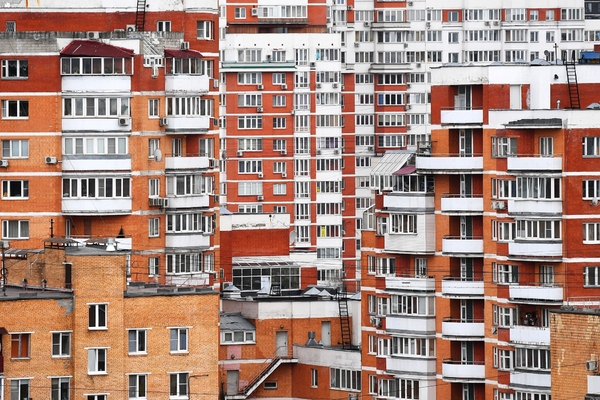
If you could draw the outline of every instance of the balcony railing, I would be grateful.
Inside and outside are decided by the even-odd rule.
[[[386,289],[402,290],[423,291],[435,291],[435,280],[433,277],[421,276],[423,277],[405,276],[387,276],[385,279]]]
[[[484,284],[483,280],[473,281],[475,280],[464,280],[460,278],[448,277],[444,277],[442,281],[442,295],[450,297],[482,297],[484,294]]]
[[[475,236],[457,237],[459,236],[444,236],[442,239],[442,252],[448,254],[483,254],[483,237]]]
[[[422,152],[416,156],[416,167],[419,172],[428,172],[433,173],[437,172],[446,173],[474,172],[483,171],[483,157],[479,154],[474,154],[471,156],[463,156],[459,154],[437,154],[430,156],[423,152]]]
[[[516,157],[507,157],[507,170],[511,171],[554,171],[558,172],[562,170],[562,156],[528,155],[519,155]]]
[[[471,109],[461,109],[457,107],[456,108],[441,110],[441,124],[446,125],[462,125],[483,124],[483,110],[470,108]]]
[[[183,156],[179,156],[165,157],[165,169],[205,169],[209,168],[210,164],[210,160],[208,156],[205,155],[190,154]]]
[[[470,382],[485,380],[485,361],[471,361],[465,362],[450,360],[444,360],[442,366],[442,376],[444,380]]]
[[[521,283],[518,285],[511,285],[509,288],[509,296],[511,300],[516,301],[552,302],[557,302],[562,303],[563,299],[563,288],[559,285],[543,285],[535,283]]]
[[[444,194],[441,199],[441,208],[442,212],[449,213],[472,214],[479,214],[483,212],[483,199],[482,195],[466,195]]]
[[[480,338],[485,336],[484,330],[484,320],[474,319],[467,320],[453,319],[448,317],[443,319],[442,324],[442,336],[445,337],[470,338]]]
[[[518,325],[520,326],[510,326],[510,341],[514,343],[528,344],[541,345],[550,345],[550,329],[546,327],[530,326]]]
[[[550,259],[560,259],[562,256],[562,241],[556,242],[544,242],[533,240],[524,240],[522,241],[509,243],[509,257],[523,259],[545,260]]]

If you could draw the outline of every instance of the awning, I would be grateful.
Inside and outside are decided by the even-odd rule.
[[[384,154],[377,164],[375,164],[371,171],[370,175],[387,175],[391,176],[395,172],[402,168],[414,153],[412,152],[401,152],[388,152]],[[374,157],[373,160],[377,160]]]
[[[197,51],[193,50],[189,50],[169,49],[165,49],[164,51],[166,59],[167,58],[180,58],[189,59],[193,58],[194,59],[201,58],[203,57],[201,53]]]
[[[74,40],[61,51],[61,56],[82,57],[80,56],[99,57],[112,57],[119,58],[117,57],[125,58],[133,56],[134,51],[130,49],[115,46],[98,41],[86,40]]]
[[[299,267],[301,266],[289,257],[283,256],[264,256],[260,257],[256,257],[232,257],[232,266],[235,268],[245,268],[268,267]]]
[[[416,170],[416,166],[412,165],[405,165],[397,171],[392,174],[395,175],[408,175],[414,173]]]

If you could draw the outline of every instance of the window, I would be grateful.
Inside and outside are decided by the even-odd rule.
[[[561,178],[524,177],[517,177],[517,197],[524,199],[559,199],[561,196]]]
[[[257,268],[234,268],[232,272],[234,285],[241,289],[243,291],[249,290],[254,291],[258,291],[262,288],[261,281],[261,276],[270,276],[271,281],[271,285],[275,285],[279,284],[282,290],[297,289],[300,287],[300,269],[296,267],[278,267]]]
[[[246,17],[246,8],[244,7],[236,7],[234,10],[234,18],[237,19],[245,19]]]
[[[582,143],[583,151],[582,153],[584,157],[596,157],[600,156],[600,137],[584,137]]]
[[[493,282],[500,284],[510,284],[519,282],[518,275],[518,265],[512,265],[500,264],[492,263],[493,275]]]
[[[285,195],[286,193],[286,184],[273,184],[273,194],[276,195]]]
[[[553,10],[546,10],[546,20],[549,21],[554,21],[555,19],[555,11]]]
[[[415,258],[415,277],[427,277],[428,275],[427,263],[427,259],[425,258]]]
[[[109,117],[114,118],[121,116],[130,116],[129,98],[125,97],[114,98],[74,97],[76,98],[63,98],[63,117],[74,118],[96,118],[98,117],[105,118]]]
[[[551,394],[547,393],[534,392],[526,391],[528,392],[522,391],[515,391],[515,395],[514,399],[517,400],[551,400]],[[513,400],[511,399],[505,399],[508,400]]]
[[[263,209],[262,204],[242,204],[238,205],[238,213],[244,213],[253,214],[262,213]]]
[[[517,238],[522,239],[535,240],[561,239],[561,220],[517,220]]]
[[[88,374],[106,374],[107,370],[107,348],[93,348],[88,350]]]
[[[130,178],[71,178],[65,178],[63,181],[63,198],[130,198]]]
[[[26,100],[2,100],[2,119],[21,119],[28,118],[29,114],[29,102]]]
[[[285,107],[286,105],[286,96],[284,95],[274,95],[272,101],[273,99],[273,106],[276,107]]]
[[[394,233],[413,234],[417,233],[417,215],[415,214],[406,215],[392,214],[391,217],[391,222],[390,233]]]
[[[90,330],[95,329],[107,329],[107,304],[88,304],[89,312],[88,327]]]
[[[13,181],[2,181],[2,198],[7,199],[24,199],[28,198],[28,180],[15,180]]]
[[[222,331],[222,343],[228,344],[232,344],[236,343],[240,344],[249,343],[255,343],[255,331]]]
[[[532,21],[538,21],[539,19],[539,11],[537,10],[529,10],[529,20]]]
[[[171,30],[171,21],[157,21],[157,31],[160,32],[170,32]]]
[[[238,182],[238,195],[243,196],[262,195],[263,193],[262,182]]]
[[[495,316],[495,321],[499,326],[504,327],[508,327],[516,325],[518,321],[517,316],[517,308],[499,307],[495,305],[494,306],[495,313],[497,317]]]
[[[197,21],[197,38],[200,39],[208,40],[212,40],[214,36],[213,33],[213,22],[211,21]]]
[[[11,384],[10,391],[11,395],[10,400],[21,400],[30,398],[30,379],[16,379],[14,380],[10,380],[10,386]]]
[[[391,302],[391,314],[408,315],[435,315],[435,298],[426,296],[400,295],[392,295]]]
[[[132,329],[128,331],[128,354],[146,354],[147,352],[146,342],[147,334],[147,329]]]
[[[206,228],[207,222],[204,220],[210,216],[204,216],[200,213],[178,213],[176,214],[167,214],[167,225],[166,232],[169,233],[194,232],[202,232]]]
[[[93,394],[91,395],[86,395],[87,399],[88,400],[107,400],[107,395],[105,394]]]
[[[600,286],[600,267],[596,266],[586,266],[588,267],[584,267],[584,287],[595,287]]]
[[[238,73],[238,84],[243,85],[254,85],[261,84],[262,82],[262,73],[258,72],[246,72],[244,73]]]
[[[272,78],[272,82],[274,85],[278,85],[285,84],[286,82],[286,74],[284,73],[273,73]],[[276,57],[277,58],[272,60],[274,61],[279,62],[285,62],[285,52],[278,51],[274,51],[272,55]]]
[[[61,75],[129,75],[133,74],[133,61],[131,57],[124,58],[120,57],[63,57],[61,60]],[[162,60],[162,58],[154,58],[154,60]]]
[[[459,15],[458,11],[452,11],[448,12],[448,21],[451,22],[455,22],[459,21]]]
[[[287,206],[274,206],[274,213],[287,213]]]
[[[2,158],[29,158],[29,153],[28,140],[2,140]]]
[[[146,398],[147,394],[147,376],[142,374],[138,375],[129,375],[128,382],[129,380],[128,397],[131,399]]]
[[[341,256],[341,248],[337,248],[333,247],[335,248],[317,248],[317,258],[320,259],[339,259]]]
[[[159,227],[160,225],[160,219],[158,218],[149,218],[148,223],[148,237],[159,237],[160,235]]]
[[[29,239],[29,221],[23,220],[2,220],[2,239]]]
[[[600,223],[583,223],[583,243],[600,243]]]
[[[148,272],[149,276],[159,275],[159,257],[150,257],[148,260]]]
[[[238,116],[238,129],[262,129],[262,116],[250,115],[247,115],[243,116]]]
[[[238,173],[243,174],[253,174],[260,173],[263,171],[262,166],[262,160],[249,160],[245,159],[247,160],[242,160],[238,161]]]
[[[242,50],[238,50],[238,62],[245,62],[250,63],[254,62],[254,63],[263,61],[262,60],[262,50],[260,49],[246,49]]]
[[[188,328],[170,328],[170,353],[188,353]]]
[[[539,265],[540,284],[549,286],[554,285],[554,266],[550,265]]]
[[[170,373],[170,398],[187,398],[188,394],[188,386],[189,378],[188,373]]]
[[[149,99],[148,102],[148,116],[151,118],[158,118],[159,116],[159,99]]]
[[[515,356],[514,365],[515,369],[542,370],[550,370],[550,350],[544,349],[515,348]]]
[[[195,273],[201,271],[201,253],[186,253],[184,254],[168,254],[166,267],[168,275],[185,274]]]
[[[459,32],[448,32],[448,42],[451,43],[458,43],[459,41]]]
[[[62,377],[58,378],[51,378],[51,400],[69,400],[70,396],[70,377]]]
[[[275,139],[277,140],[273,140],[273,150],[276,151],[281,151],[285,152],[287,148],[286,145],[286,140],[280,139]]]
[[[517,153],[517,138],[501,137],[492,137],[492,157],[502,157],[515,156]]]
[[[391,353],[394,355],[418,357],[435,357],[435,339],[408,337],[392,337]]]
[[[195,97],[166,97],[166,107],[167,105],[166,115],[179,117],[180,116],[188,117],[199,116],[213,116],[213,100],[203,98],[193,96]]]
[[[16,333],[11,335],[11,358],[15,359],[24,358],[30,358],[30,341],[31,335],[28,333]]]
[[[351,390],[361,390],[361,371],[345,370],[347,369],[330,368],[330,388],[334,389]]]
[[[70,348],[71,332],[53,332],[52,335],[52,357],[66,357],[70,356]]]
[[[263,142],[262,138],[239,138],[238,141],[238,150],[243,151],[262,151],[263,147],[262,142]]]
[[[273,128],[276,129],[285,129],[286,127],[286,118],[284,117],[274,117],[273,120]]]
[[[508,371],[512,369],[513,359],[513,351],[509,350],[501,350],[501,349],[498,351],[499,355],[499,363],[498,368],[501,370],[506,370]]]
[[[67,137],[63,139],[63,154],[68,155],[76,154],[77,155],[100,154],[119,154],[123,155],[128,153],[128,137]],[[153,153],[151,157],[155,157]]]
[[[28,60],[2,60],[2,78],[7,79],[28,79]]]
[[[159,148],[160,140],[158,139],[149,139],[148,142],[148,158],[150,159],[154,159],[156,154],[156,152]]]
[[[311,387],[318,387],[318,370],[313,368],[311,368]]]
[[[368,302],[368,313],[371,314],[376,314],[377,310],[377,297],[374,295],[369,295],[367,296]]]

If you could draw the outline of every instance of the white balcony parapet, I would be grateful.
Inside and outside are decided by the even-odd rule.
[[[507,157],[507,170],[522,171],[562,171],[562,157],[522,156],[516,157]]]
[[[412,373],[424,375],[436,375],[436,362],[435,358],[431,359],[425,358],[420,359],[414,358],[395,357],[393,356],[386,359],[386,370],[391,372],[400,373]]]
[[[428,277],[416,277],[386,276],[385,281],[386,289],[402,290],[417,291],[435,291],[435,279]]]
[[[130,214],[132,211],[132,202],[131,198],[108,198],[104,199],[72,198],[62,198],[62,211],[64,214],[75,215],[117,215]]]
[[[165,157],[165,169],[207,169],[210,164],[210,159],[207,157]]]
[[[450,173],[464,171],[483,171],[483,157],[479,156],[469,157],[449,156],[436,156],[432,157],[426,156],[421,156],[417,155],[416,160],[416,166],[418,171],[429,172]]]
[[[485,364],[483,361],[479,362],[473,362],[464,364],[459,361],[444,360],[442,364],[442,379],[450,381],[461,381],[466,382],[481,381],[485,379]]]
[[[392,209],[429,210],[434,210],[434,197],[425,193],[397,193],[392,192],[391,194],[385,194],[383,197],[384,208]]]
[[[132,129],[132,118],[126,116],[120,117],[103,118],[99,117],[93,118],[62,118],[62,132],[68,132],[86,131],[97,132],[130,132]]]
[[[385,326],[388,331],[396,331],[423,334],[435,334],[436,331],[435,316],[412,316],[387,314],[386,319],[386,324]]]
[[[553,243],[532,241],[522,241],[509,243],[509,257],[535,259],[562,258],[562,241]]]
[[[556,285],[549,286],[533,285],[511,285],[509,288],[509,296],[511,300],[528,300],[546,302],[563,302],[563,287]]]
[[[62,172],[71,171],[131,171],[132,167],[131,159],[131,155],[108,155],[86,156],[78,156],[66,155],[62,157]]]
[[[517,326],[510,326],[510,341],[514,343],[524,344],[543,345],[550,345],[550,328],[544,327],[530,326],[526,326],[521,325]]]
[[[485,328],[483,320],[477,320],[463,321],[455,319],[444,318],[442,322],[442,336],[445,337],[470,338],[477,338],[485,336]]]
[[[441,199],[441,211],[445,213],[477,214],[482,213],[484,209],[483,204],[483,199],[482,195],[472,195],[468,196],[454,195],[443,195]]]
[[[538,388],[548,390],[551,388],[551,376],[550,371],[531,372],[524,370],[518,369],[520,370],[511,371],[510,376],[510,384],[511,388],[517,387]]]
[[[446,125],[462,125],[479,124],[483,124],[483,110],[481,109],[476,110],[470,109],[455,109],[451,110],[441,110],[441,124]]]
[[[188,196],[179,196],[181,197],[173,196],[168,196],[168,205],[164,208],[204,208],[209,206],[209,194],[200,194],[202,195]]]
[[[184,234],[176,233],[166,233],[165,238],[165,247],[173,249],[200,248],[210,248],[210,239],[211,235],[204,235],[200,232],[196,233],[188,233]]]
[[[538,200],[540,199],[508,199],[508,210],[509,214],[533,214],[531,215],[540,214],[562,214],[563,208],[562,210],[563,205],[562,200],[549,199]]]
[[[483,280],[479,281],[473,281],[461,280],[461,278],[454,278],[444,277],[442,281],[442,295],[450,297],[482,297],[484,294],[484,284]]]
[[[188,94],[195,93],[208,93],[209,89],[209,82],[210,78],[206,75],[192,75],[183,74],[179,75],[165,75],[165,91],[167,95],[179,92],[184,92]]]
[[[212,118],[208,116],[167,116],[167,127],[166,131],[167,133],[180,130],[193,130],[198,131],[202,130],[207,131],[210,127],[210,121]]]
[[[447,236],[442,239],[442,252],[450,254],[483,254],[483,237],[466,237],[464,238],[452,236]]]

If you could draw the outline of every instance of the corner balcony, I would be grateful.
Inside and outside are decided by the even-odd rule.
[[[171,116],[166,116],[166,133],[177,133],[180,131],[191,131],[194,133],[206,132],[210,127],[211,117],[202,115],[186,116]]]
[[[550,371],[530,371],[522,369],[510,371],[510,387],[514,389],[515,388],[520,388],[524,387],[529,389],[538,388],[544,390],[550,390],[551,386],[551,376]]]
[[[510,342],[520,344],[545,345],[550,345],[550,328],[533,326],[510,326]]]
[[[201,232],[171,233],[167,232],[165,236],[165,247],[171,249],[183,250],[184,249],[193,249],[204,248],[208,249],[210,246],[210,241],[211,235],[205,235]]]
[[[468,215],[478,215],[482,214],[484,208],[482,195],[459,195],[443,194],[441,200],[441,209],[442,213]]]
[[[200,195],[180,196],[167,196],[168,203],[165,207],[167,209],[192,208],[208,208],[210,195],[208,194],[198,194]]]
[[[479,173],[483,172],[483,157],[478,155],[470,157],[456,155],[448,155],[436,154],[432,156],[421,155],[417,154],[416,161],[416,166],[419,173],[448,174],[473,173]]]
[[[131,171],[132,168],[131,155],[127,154],[128,155],[63,155],[62,160],[62,172],[81,171]]]
[[[444,360],[442,364],[442,379],[446,381],[461,382],[481,382],[485,380],[485,361],[474,361],[462,363],[462,361]]]
[[[483,124],[483,109],[466,109],[454,108],[452,109],[441,110],[441,125],[479,125]]]
[[[548,214],[555,215],[562,214],[563,206],[562,200],[552,199],[508,199],[508,211],[509,215],[519,214],[522,215],[531,215]]]
[[[530,303],[529,302],[537,303],[541,302],[546,303],[552,303],[561,304],[563,301],[563,287],[556,285],[544,285],[544,286],[535,284],[526,285],[513,285],[509,286],[509,297],[511,301]]]
[[[547,172],[552,171],[558,172],[562,171],[562,157],[542,156],[536,155],[538,156],[527,156],[507,157],[507,171],[543,171]]]
[[[210,164],[210,158],[203,156],[187,156],[183,157],[165,157],[165,169],[181,170],[204,169],[209,168]]]
[[[392,356],[385,360],[386,363],[385,368],[386,371],[399,374],[399,373],[403,373],[425,375],[436,375],[436,362],[435,358],[431,359],[425,358],[408,358]]]
[[[479,340],[485,336],[484,321],[482,320],[471,320],[463,321],[458,319],[444,318],[442,322],[442,337],[447,338],[454,338],[462,340]]]
[[[479,281],[473,281],[461,280],[461,278],[444,277],[442,281],[442,296],[456,298],[483,298],[484,294],[484,284],[483,280]]]
[[[483,255],[483,237],[479,237],[469,236],[465,237],[449,236],[445,236],[442,240],[442,251],[445,255],[466,256],[472,255],[477,256]]]
[[[165,75],[165,91],[167,95],[173,95],[179,93],[185,93],[189,95],[190,93],[203,94],[208,93],[209,91],[210,78],[206,75],[200,75],[183,74],[179,75]]]
[[[62,213],[65,215],[124,215],[131,214],[132,210],[132,198],[62,198]]]
[[[509,243],[508,249],[509,251],[509,258],[516,259],[537,261],[535,260],[544,261],[560,261],[562,258],[562,241],[554,242],[544,242],[532,240],[525,241],[522,241]]]
[[[401,290],[418,291],[422,292],[427,291],[435,292],[435,279],[427,277],[415,277],[389,276],[385,276],[385,285],[386,289],[391,290]]]

